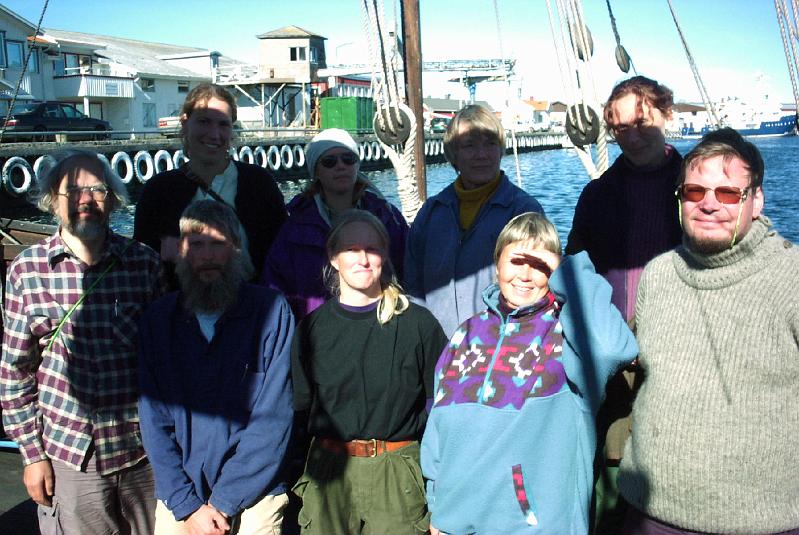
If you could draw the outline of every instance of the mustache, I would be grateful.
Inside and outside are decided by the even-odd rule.
[[[71,214],[90,213],[93,215],[101,215],[101,212],[96,207],[89,205],[79,205],[71,211]]]

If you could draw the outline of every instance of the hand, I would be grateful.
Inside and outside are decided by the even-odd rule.
[[[429,528],[430,530],[430,535],[442,535],[442,533],[439,529],[435,528],[431,523]]]
[[[561,260],[561,256],[543,248],[529,249],[525,248],[525,249],[522,253],[528,263],[543,273],[548,277],[559,267]]]
[[[223,535],[231,528],[225,515],[209,504],[204,504],[193,513],[186,518],[184,526],[187,535]]]
[[[34,502],[38,504],[50,507],[52,506],[52,497],[54,493],[54,474],[50,460],[43,460],[24,466],[23,472],[23,481],[28,493]]]

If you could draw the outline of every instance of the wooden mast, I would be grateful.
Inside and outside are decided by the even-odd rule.
[[[422,59],[421,46],[419,0],[401,0],[401,11],[403,34],[405,85],[407,104],[414,114],[417,126],[414,143],[415,165],[415,173],[420,200],[424,202],[427,198],[424,147],[424,129],[422,79]]]

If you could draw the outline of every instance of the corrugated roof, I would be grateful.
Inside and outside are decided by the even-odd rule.
[[[193,53],[209,54],[209,49],[143,41],[102,35],[51,29],[46,29],[44,33],[58,40],[97,46],[95,51],[97,55],[130,67],[140,74],[160,76],[171,76],[189,79],[207,79],[208,75],[178,66],[168,61],[157,59],[158,56],[183,55]],[[242,63],[225,56],[220,56],[220,65]]]
[[[325,37],[296,26],[290,25],[255,36],[259,39],[272,38],[313,38],[311,37],[326,39]]]

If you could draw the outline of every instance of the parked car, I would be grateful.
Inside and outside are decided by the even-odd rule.
[[[180,130],[181,126],[180,121],[180,109],[176,109],[167,116],[158,119],[158,129],[161,134],[166,137],[175,137],[180,135]]]
[[[107,131],[113,130],[110,123],[106,121],[90,117],[81,112],[72,104],[55,101],[47,101],[39,102],[33,101],[24,103],[15,104],[5,125],[5,134],[9,140],[20,140],[22,136],[15,136],[14,132],[81,131],[87,131],[94,132],[90,138],[97,139],[108,138]],[[45,140],[50,137],[44,134],[32,136],[33,140]]]
[[[442,133],[446,132],[448,126],[452,118],[434,117],[430,123],[430,131],[433,133]]]

